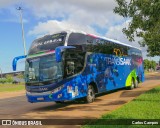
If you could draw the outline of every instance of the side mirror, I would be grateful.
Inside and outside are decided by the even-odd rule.
[[[28,56],[26,55],[22,55],[24,56],[19,56],[14,58],[12,62],[12,65],[13,71],[16,71],[17,63],[18,60],[21,59],[26,58]]]
[[[62,58],[62,54],[61,53],[66,49],[72,49],[77,47],[71,46],[60,46],[56,48],[55,51],[56,60],[57,62],[61,62]]]
[[[61,54],[61,49],[57,47],[55,50],[55,54],[56,60],[57,62],[61,62],[62,59]]]

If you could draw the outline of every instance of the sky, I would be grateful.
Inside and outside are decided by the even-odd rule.
[[[138,41],[142,39],[136,38],[134,42],[129,42],[126,37],[122,32],[122,28],[127,27],[131,19],[126,19],[114,13],[113,14],[113,10],[117,4],[116,4],[115,0],[100,0],[96,1],[90,0],[24,0],[0,0],[0,68],[3,73],[12,72],[12,62],[13,58],[17,56],[24,55],[21,24],[20,19],[20,12],[16,8],[21,7],[24,9],[22,10],[23,18],[24,31],[25,37],[26,47],[27,52],[33,40],[37,38],[47,34],[51,34],[58,31],[69,30],[73,29],[74,30],[78,30],[93,34],[110,38],[118,40],[124,43],[129,44],[133,46],[140,47]],[[17,65],[17,71],[21,71],[24,70],[24,60],[20,60]],[[143,53],[144,58],[146,58],[146,48],[141,48]],[[150,59],[158,61],[160,57],[155,57]]]

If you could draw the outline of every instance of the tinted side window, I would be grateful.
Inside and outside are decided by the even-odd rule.
[[[77,45],[86,44],[86,35],[79,33],[71,33],[68,39],[68,45]]]
[[[134,48],[129,48],[128,53],[129,55],[140,56],[141,58],[142,55],[141,50]]]
[[[88,36],[87,34],[86,39],[87,44],[96,44],[97,40],[97,38],[96,37]]]
[[[116,45],[112,42],[102,39],[97,38],[93,40],[93,44],[87,45],[88,51],[93,52],[100,53],[109,54],[113,54],[113,50],[115,46]]]
[[[128,54],[128,47],[120,44],[115,44],[114,51],[113,49],[113,54],[117,56],[127,56]]]
[[[112,42],[107,40],[99,39],[101,40],[97,41],[97,48],[100,53],[109,54],[113,54],[113,50],[115,46],[115,43]]]
[[[85,56],[85,52],[79,52],[75,50],[76,51],[72,51],[68,50],[69,51],[65,51],[64,58],[65,58],[64,65],[64,76],[67,77],[71,76],[80,72],[81,72],[84,66]]]

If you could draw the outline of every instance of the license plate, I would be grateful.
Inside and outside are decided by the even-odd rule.
[[[38,100],[44,100],[44,98],[43,97],[39,97],[39,98],[36,99]]]

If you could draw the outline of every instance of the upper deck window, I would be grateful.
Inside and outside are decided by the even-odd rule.
[[[81,33],[71,33],[68,39],[68,45],[77,45],[86,44],[86,35]]]
[[[138,56],[142,57],[142,53],[141,50],[134,48],[129,48],[128,53],[130,55]]]
[[[28,55],[29,53],[29,55],[38,53],[42,51],[46,51],[55,50],[55,48],[59,46],[63,46],[65,41],[66,35],[68,33],[63,32],[65,33],[60,33],[51,35],[47,35],[41,38],[37,39],[34,41],[33,42],[30,49]]]

